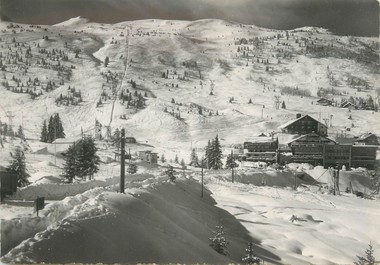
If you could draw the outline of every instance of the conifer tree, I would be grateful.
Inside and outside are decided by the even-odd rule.
[[[109,58],[108,55],[105,59],[104,63],[105,67],[107,67],[109,63]]]
[[[238,165],[235,161],[232,154],[229,154],[227,157],[225,168],[228,169],[230,169],[238,167]]]
[[[198,167],[199,165],[199,160],[195,150],[195,148],[193,148],[191,154],[190,161],[189,165],[191,166]]]
[[[53,121],[54,119],[54,133],[53,131],[55,138],[54,136],[54,140],[58,138],[65,138],[65,135],[62,123],[60,117],[58,113],[57,112],[54,116]]]
[[[65,158],[64,171],[63,176],[67,178],[71,183],[75,176],[85,179],[88,175],[91,180],[94,174],[98,171],[98,167],[100,160],[96,154],[97,150],[94,139],[88,135],[82,139],[78,142],[68,148],[67,152],[65,154]]]
[[[17,134],[20,139],[25,140],[25,137],[22,126],[20,125],[18,129],[18,133]]]
[[[90,136],[86,136],[88,137],[85,137],[81,140],[80,141],[78,145],[78,155],[77,153],[78,159],[77,168],[78,172],[78,176],[85,179],[87,175],[88,176],[89,176],[90,181],[92,179],[94,174],[98,171],[98,167],[100,160],[100,159],[96,154],[98,148],[96,147],[94,139]]]
[[[56,133],[54,124],[54,120],[53,116],[50,116],[48,124],[48,142],[51,143],[56,139],[55,136]]]
[[[354,264],[357,265],[372,265],[376,264],[375,258],[374,255],[374,250],[371,242],[368,247],[365,251],[365,257],[361,256],[357,256],[358,259],[357,263],[355,260]]]
[[[76,175],[77,170],[76,167],[76,162],[77,156],[76,151],[75,144],[70,146],[69,147],[65,154],[64,158],[65,162],[63,172],[64,170],[63,176],[68,180],[71,184]]]
[[[13,176],[17,178],[17,183],[18,187],[23,187],[30,184],[29,180],[27,179],[31,176],[26,172],[25,156],[24,154],[18,146],[17,148],[14,155],[11,154],[13,159],[7,170],[10,171]]]
[[[174,163],[178,163],[177,164],[179,163],[179,159],[177,153],[175,156]]]
[[[175,174],[174,168],[172,166],[168,166],[170,167],[165,171],[165,173],[168,177],[171,182],[174,182],[176,178],[174,174]]]
[[[166,159],[163,153],[161,156],[161,162],[164,163],[166,162]]]
[[[226,255],[228,254],[226,249],[229,242],[227,242],[224,236],[225,235],[223,226],[216,226],[216,231],[213,231],[214,236],[208,239],[211,241],[210,246],[216,251],[221,254]]]
[[[117,128],[114,133],[112,139],[112,144],[117,148],[117,152],[119,150],[120,146],[121,138],[121,134],[119,129]]]
[[[280,106],[284,109],[286,109],[286,105],[284,100],[282,103],[282,106]]]
[[[183,158],[182,157],[180,164],[182,168],[186,168],[186,165]]]
[[[44,120],[41,133],[40,140],[42,142],[48,142],[48,132],[46,122],[46,120]]]
[[[249,242],[248,247],[245,251],[246,251],[246,254],[242,259],[243,262],[248,265],[252,265],[256,264],[259,265],[260,263],[260,259],[254,254],[253,247],[253,243],[251,242]]]
[[[211,169],[217,170],[222,168],[223,164],[221,160],[222,158],[222,153],[221,146],[219,140],[218,135],[217,135],[211,144],[211,148],[209,165]]]

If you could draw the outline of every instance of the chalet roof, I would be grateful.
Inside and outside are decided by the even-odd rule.
[[[358,139],[358,138],[349,137],[351,138],[346,137],[337,137],[336,140],[339,144],[347,144],[345,145],[349,144],[351,145],[355,143]]]
[[[328,142],[334,142],[332,143],[336,144],[338,143],[334,140],[328,137],[321,136],[315,133],[308,133],[310,134],[303,135],[299,137],[294,139],[293,141],[289,142],[289,145],[293,143],[294,142],[300,141],[301,139],[305,138],[305,141],[308,137],[309,138],[306,142],[316,142],[318,141],[319,143]]]
[[[317,102],[321,102],[325,101],[332,102],[332,101],[326,98],[319,98],[321,99],[317,100]]]
[[[288,122],[280,126],[279,125],[279,129],[284,129],[293,124],[294,123],[298,122],[300,120],[306,118],[304,117],[308,117],[319,123],[321,125],[325,127],[327,126],[325,125],[312,117],[309,115],[305,115],[293,120],[288,121]]]
[[[346,102],[345,100],[342,104],[341,102],[341,107],[354,106],[355,106],[353,103],[346,100]]]
[[[370,137],[373,136],[378,137],[372,133],[367,133],[360,135],[358,138],[358,140],[365,140]]]

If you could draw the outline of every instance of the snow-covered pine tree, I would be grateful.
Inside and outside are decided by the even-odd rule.
[[[172,166],[168,166],[170,167],[165,171],[165,173],[168,177],[171,182],[174,182],[176,178],[174,174],[175,172],[173,167]]]
[[[17,183],[18,187],[23,187],[29,185],[30,183],[28,179],[31,176],[26,172],[25,156],[23,151],[21,151],[20,147],[17,147],[14,155],[11,154],[13,159],[7,169],[9,171],[10,171],[13,176],[17,178]]]
[[[210,246],[216,251],[221,254],[225,255],[229,254],[228,253],[226,249],[229,242],[227,242],[224,236],[225,235],[223,226],[219,225],[221,226],[216,226],[216,231],[213,231],[214,236],[208,239],[211,241]]]
[[[179,159],[177,153],[175,156],[174,163],[178,163],[177,164],[179,163]]]
[[[218,137],[218,135],[217,134],[215,138],[212,142],[211,147],[211,162],[210,167],[215,170],[221,169],[223,165],[222,160],[221,162],[222,156],[222,152],[220,143]]]
[[[361,256],[357,256],[358,259],[359,260],[354,262],[355,265],[372,265],[376,264],[375,258],[374,255],[374,251],[372,243],[370,242],[368,247],[365,251],[365,257]]]
[[[234,159],[232,154],[230,154],[227,156],[225,168],[228,169],[230,169],[238,167],[238,165],[235,161],[235,159]]]
[[[23,131],[23,127],[20,125],[18,129],[18,133],[17,134],[20,139],[25,140],[25,136]]]
[[[100,159],[96,154],[96,153],[98,149],[95,144],[95,140],[90,136],[85,137],[79,141],[78,146],[78,150],[77,155],[78,157],[77,162],[77,166],[78,176],[82,178],[86,179],[86,176],[89,176],[90,181],[92,179],[94,174],[98,171],[98,167],[100,160]]]
[[[51,143],[56,139],[55,136],[56,132],[55,131],[54,120],[53,116],[50,116],[47,129],[48,129],[48,142]]]
[[[41,142],[48,142],[48,132],[46,122],[46,120],[44,120],[43,124],[40,138]]]
[[[209,140],[205,150],[205,155],[206,165],[209,170],[211,166],[210,165],[211,159],[212,149],[211,151],[212,144],[211,146],[211,141]]]
[[[254,253],[253,248],[253,244],[252,242],[253,241],[249,242],[248,247],[245,251],[246,251],[246,254],[242,259],[243,262],[248,265],[253,265],[257,264],[258,265],[260,264],[260,260]]]
[[[116,130],[114,132],[112,139],[112,143],[117,149],[117,151],[119,151],[121,139],[121,134],[119,129],[117,127]]]
[[[64,128],[63,127],[60,117],[58,113],[56,113],[53,119],[54,119],[54,127],[55,133],[54,131],[55,139],[60,138],[65,138]]]
[[[180,164],[183,169],[186,169],[186,165],[183,158],[182,157]]]
[[[65,164],[64,162],[63,177],[64,177],[68,180],[71,184],[76,175],[77,171],[77,165],[76,161],[77,157],[76,150],[76,146],[74,142],[74,145],[69,146],[69,147],[64,156]]]
[[[191,154],[190,161],[189,165],[191,166],[198,167],[199,165],[199,160],[195,150],[195,148],[193,148]]]
[[[286,105],[284,100],[282,103],[282,104],[281,108],[286,109]]]
[[[166,159],[163,153],[161,156],[161,159],[160,159],[162,163],[165,163],[166,161]]]

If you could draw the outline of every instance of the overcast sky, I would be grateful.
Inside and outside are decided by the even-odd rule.
[[[253,24],[264,27],[279,29],[288,29],[305,26],[321,26],[329,29],[338,34],[344,35],[379,36],[379,2],[375,0],[0,0],[0,14],[2,19],[15,22],[39,24],[55,24],[76,16],[86,17],[92,21],[106,23],[113,23],[127,20],[146,19],[151,18],[191,20],[206,18],[216,18],[248,24]]]

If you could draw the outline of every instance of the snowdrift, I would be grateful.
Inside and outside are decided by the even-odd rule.
[[[214,199],[210,196],[210,192],[206,190],[204,198],[200,197],[201,186],[194,180],[179,180],[175,183],[162,182],[148,185],[147,189],[129,189],[126,194],[121,194],[105,191],[82,204],[78,204],[70,211],[70,215],[62,220],[57,226],[51,226],[46,230],[23,242],[3,257],[2,262],[30,262],[65,263],[72,262],[95,263],[182,263],[202,263],[225,264],[233,262],[240,262],[244,254],[247,243],[251,240],[256,243],[255,247],[260,256],[273,263],[279,263],[279,258],[259,246],[259,241],[251,238],[248,232],[234,217],[226,211],[216,207]],[[220,255],[209,246],[209,240],[216,225],[223,225],[226,233],[226,238],[230,243],[228,247],[229,256]],[[70,205],[69,201],[64,200],[62,205]]]

